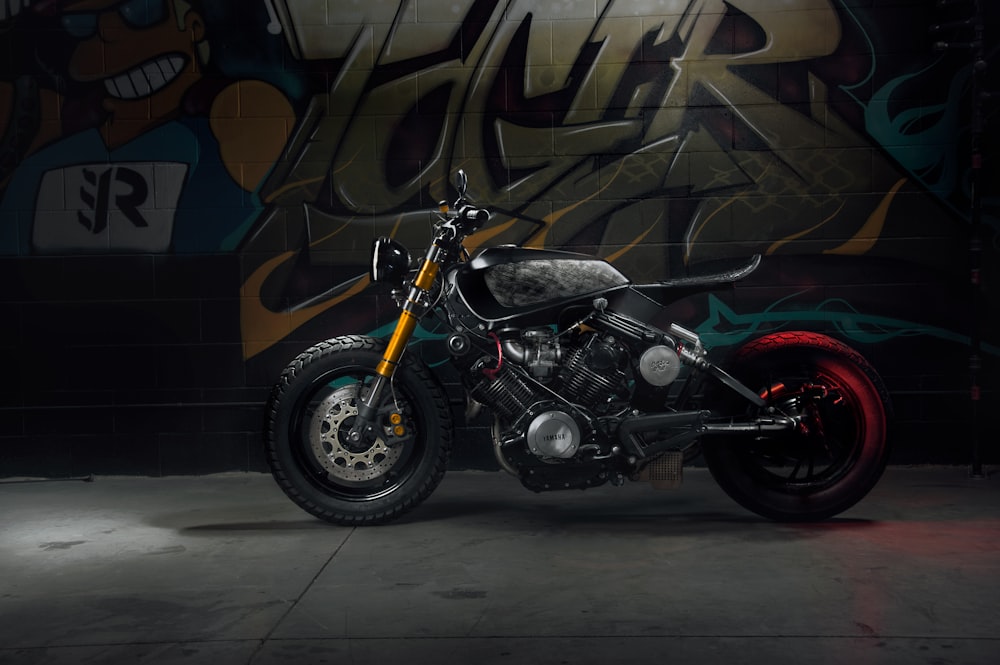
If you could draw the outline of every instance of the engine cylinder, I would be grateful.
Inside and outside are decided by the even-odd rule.
[[[573,350],[567,357],[562,372],[564,396],[572,402],[589,406],[594,405],[603,398],[615,393],[624,380],[624,373],[614,364],[603,360],[608,353],[602,348],[595,354],[590,344]],[[594,355],[599,355],[602,361],[596,364],[591,360]]]
[[[481,379],[470,390],[471,396],[478,402],[490,406],[503,422],[509,425],[514,423],[526,413],[537,400],[535,393],[524,381],[513,372],[502,367],[494,378],[483,375]]]

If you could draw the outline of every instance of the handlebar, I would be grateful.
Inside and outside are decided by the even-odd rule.
[[[488,210],[471,206],[465,206],[459,210],[459,215],[463,216],[467,221],[474,222],[479,225],[486,223],[490,217],[490,213]]]
[[[488,210],[469,205],[466,201],[468,178],[463,169],[456,172],[455,185],[458,192],[458,198],[453,208],[445,200],[439,204],[440,216],[436,231],[438,238],[460,243],[468,236],[475,232],[490,220],[491,214]]]
[[[450,233],[451,239],[460,241],[480,228],[490,219],[491,214],[488,210],[469,205],[461,205],[458,210],[450,210],[442,215],[439,229]]]

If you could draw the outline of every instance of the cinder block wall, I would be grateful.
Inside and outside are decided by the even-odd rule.
[[[958,31],[930,36],[927,26],[962,18],[963,7],[941,9],[919,2],[586,0],[543,2],[482,0],[333,2],[168,0],[139,4],[108,2],[8,3],[0,11],[0,300],[0,354],[7,379],[0,388],[0,475],[180,474],[263,469],[259,428],[268,387],[291,357],[315,340],[345,333],[384,333],[396,314],[364,278],[371,239],[387,232],[418,249],[429,237],[427,207],[453,195],[448,180],[458,167],[468,172],[474,198],[503,212],[472,244],[562,248],[602,256],[640,282],[691,274],[762,253],[764,267],[735,291],[688,298],[662,314],[698,330],[721,355],[765,329],[805,328],[829,332],[863,351],[885,377],[896,407],[895,462],[968,462],[973,431],[969,362],[973,330],[981,333],[981,414],[996,410],[997,322],[995,136],[984,143],[981,287],[970,287],[970,52],[934,52],[934,39],[968,40]],[[471,423],[459,440],[455,466],[490,467],[482,424]],[[986,419],[980,419],[986,458],[998,457]],[[418,347],[431,360],[441,354],[429,340]],[[1000,89],[988,68],[985,83]]]

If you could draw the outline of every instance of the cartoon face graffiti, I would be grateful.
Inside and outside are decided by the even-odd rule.
[[[12,169],[0,206],[0,253],[111,252],[213,252],[232,249],[263,206],[255,192],[284,147],[295,112],[281,91],[264,81],[231,79],[223,71],[208,70],[208,28],[197,3],[191,0],[45,0],[26,5],[6,17],[15,21],[29,14],[58,26],[66,45],[64,59],[31,82],[42,109],[30,143]],[[0,115],[16,111],[13,87],[0,81]],[[70,85],[50,86],[54,77]],[[216,210],[208,224],[204,209]]]
[[[68,67],[69,78],[82,83],[98,83],[104,87],[103,109],[110,114],[104,133],[108,145],[122,144],[148,129],[150,125],[175,116],[185,94],[201,77],[201,69],[207,59],[208,47],[203,19],[191,4],[184,0],[82,0],[69,2],[63,6],[60,18],[62,26],[68,34],[79,42],[71,55]]]

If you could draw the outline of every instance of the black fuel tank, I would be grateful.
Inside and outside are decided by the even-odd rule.
[[[464,320],[470,315],[492,327],[495,323],[511,319],[547,319],[552,322],[552,313],[577,301],[586,302],[595,295],[629,285],[629,279],[608,263],[593,256],[560,251],[528,249],[512,246],[485,249],[474,259],[457,269],[451,276],[454,286],[452,297],[456,312]]]

